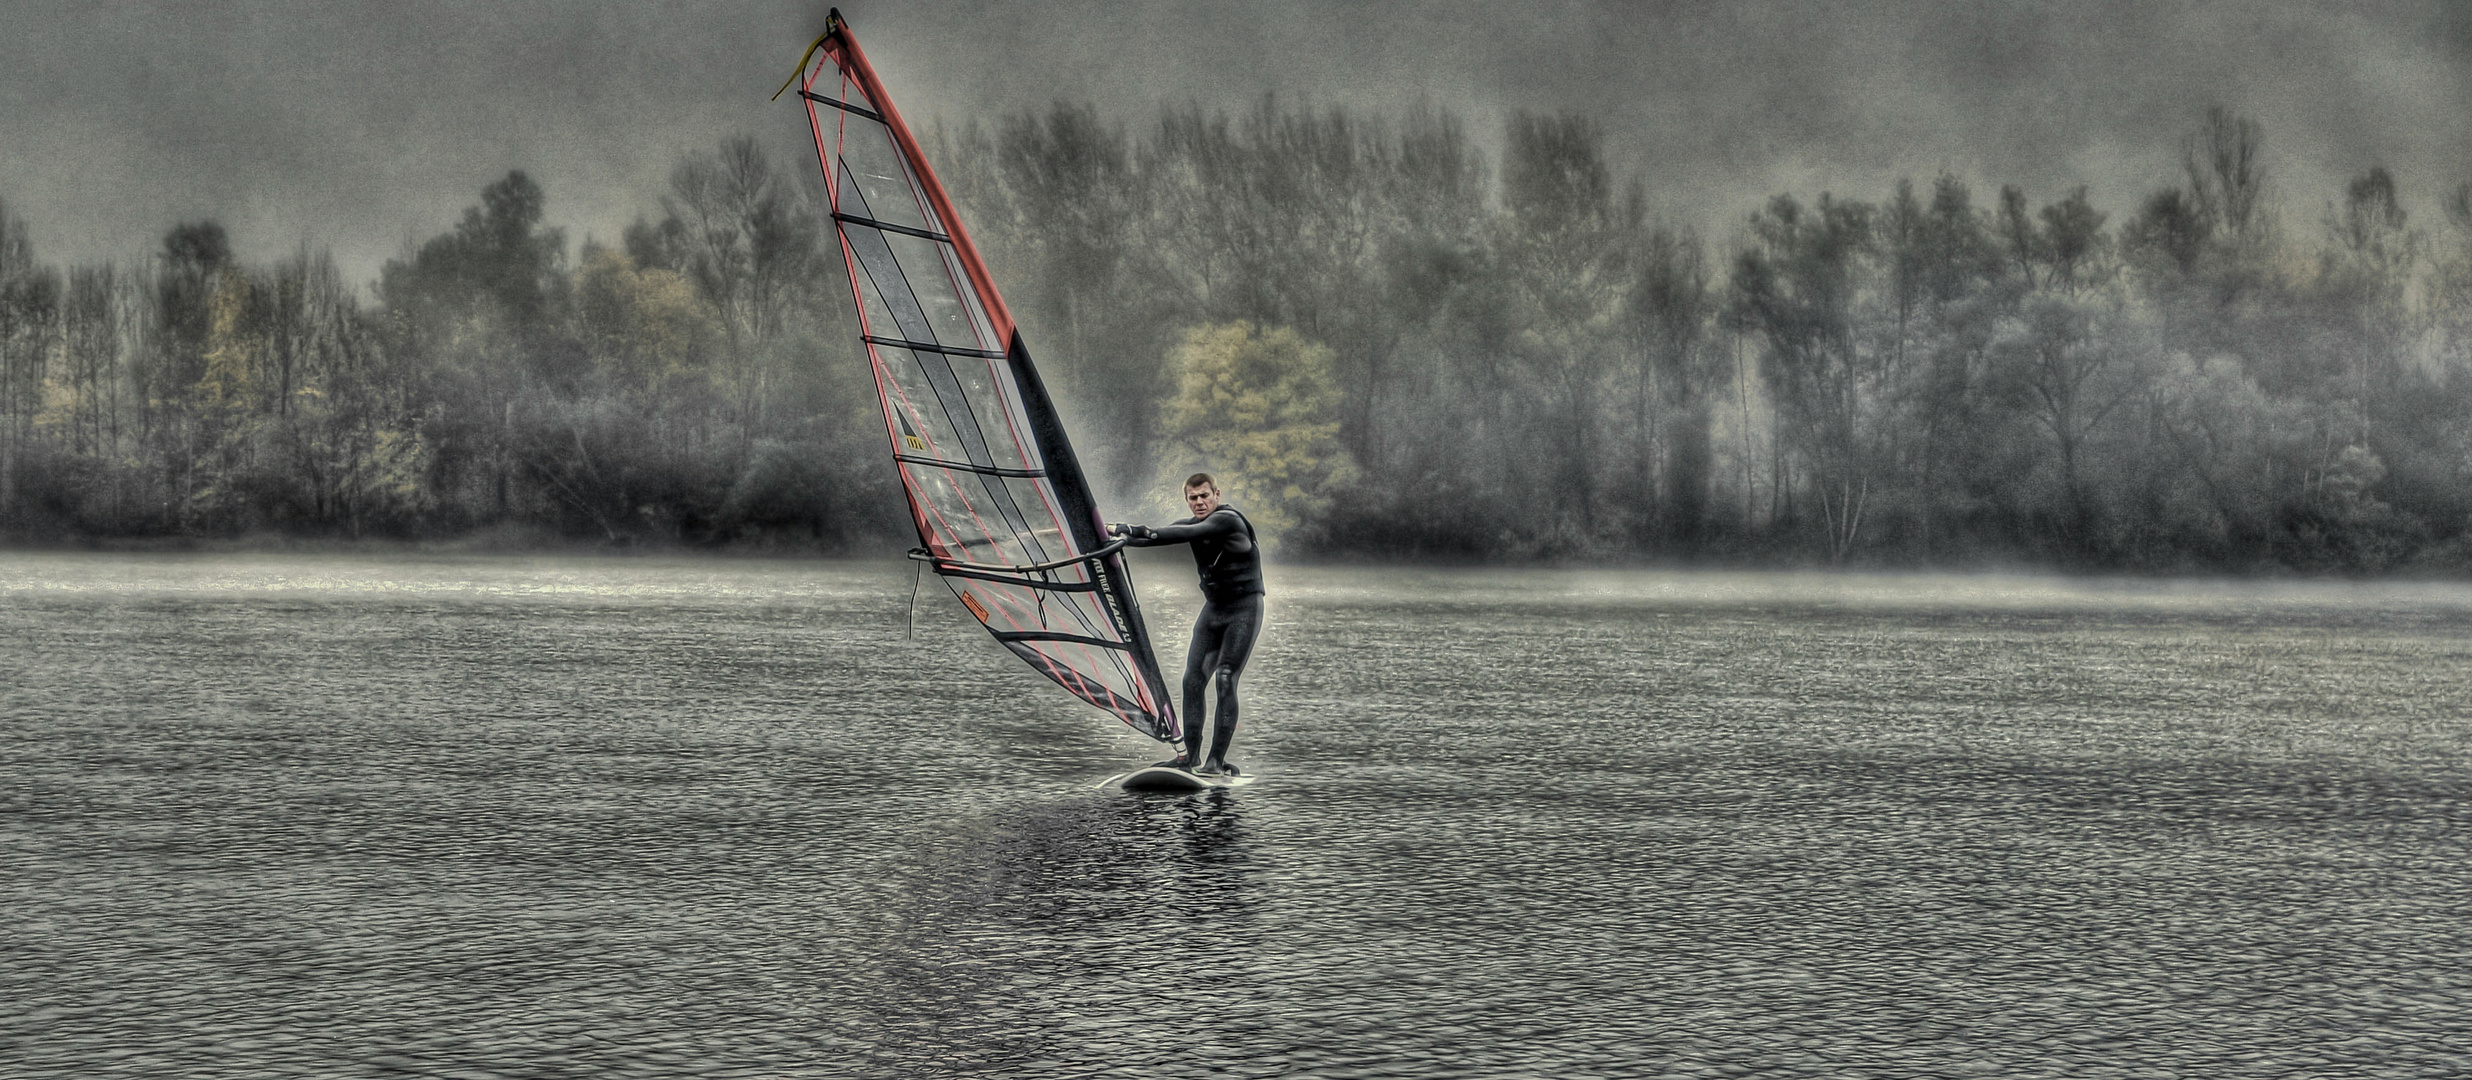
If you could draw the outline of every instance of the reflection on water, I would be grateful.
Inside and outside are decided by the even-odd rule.
[[[903,641],[908,580],[897,568],[781,563],[0,556],[0,1076],[2125,1076],[2450,1075],[2472,1067],[2472,772],[2472,592],[2458,586],[2226,585],[1935,577],[1289,570],[1248,683],[1251,722],[1238,750],[1260,783],[1187,795],[1130,795],[1093,786],[1156,749],[1050,689],[950,611],[923,607],[919,641]],[[1181,566],[1143,564],[1154,625],[1189,622]]]
[[[856,943],[875,962],[839,973],[852,1038],[845,1050],[885,1075],[919,1075],[971,1064],[1006,1070],[1066,1066],[1132,1069],[1173,1065],[1196,1017],[1172,1005],[1194,981],[1226,981],[1241,950],[1263,933],[1254,913],[1259,900],[1247,878],[1241,806],[1224,790],[1181,796],[1082,796],[1027,810],[910,851],[897,875],[909,884],[886,912],[890,926],[881,939]]]

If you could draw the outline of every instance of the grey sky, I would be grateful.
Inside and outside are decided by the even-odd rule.
[[[2020,183],[2040,203],[2082,182],[2116,221],[2175,173],[2178,142],[2218,102],[2264,123],[2272,188],[2290,227],[2310,231],[2343,179],[2378,164],[2393,169],[2418,220],[2431,220],[2439,193],[2472,178],[2472,3],[1894,0],[1890,2],[1696,2],[1372,3],[1347,0],[1224,2],[853,0],[840,6],[915,123],[1036,108],[1063,96],[1140,126],[1163,99],[1237,111],[1264,92],[1393,113],[1420,99],[1458,111],[1487,143],[1513,110],[1586,112],[1603,123],[1618,169],[1642,177],[1661,213],[1717,233],[1779,191],[1880,199],[1896,177],[1955,172],[1987,201],[2000,183]],[[557,0],[541,3],[110,3],[17,0],[0,11],[0,197],[33,227],[38,257],[56,263],[141,257],[175,221],[217,218],[249,258],[271,258],[304,243],[329,246],[358,281],[406,243],[447,229],[483,185],[517,167],[544,183],[555,223],[606,239],[654,204],[678,155],[748,131],[788,149],[803,137],[796,105],[766,100],[820,27],[826,3]]]

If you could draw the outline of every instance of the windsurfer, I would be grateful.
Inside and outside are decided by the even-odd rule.
[[[1170,764],[1205,775],[1239,773],[1226,759],[1238,722],[1237,683],[1261,628],[1264,592],[1259,545],[1249,522],[1237,509],[1222,503],[1220,486],[1208,473],[1196,473],[1185,482],[1184,499],[1193,516],[1156,529],[1140,525],[1110,525],[1110,533],[1126,536],[1129,547],[1191,544],[1205,602],[1193,631],[1182,688],[1185,726],[1183,754]],[[1207,758],[1202,755],[1204,689],[1215,688],[1216,722]]]

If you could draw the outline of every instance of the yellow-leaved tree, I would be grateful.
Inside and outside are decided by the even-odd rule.
[[[1357,466],[1338,442],[1340,392],[1332,373],[1334,354],[1328,347],[1306,340],[1287,327],[1258,328],[1249,321],[1191,327],[1170,357],[1177,374],[1177,392],[1166,408],[1164,430],[1186,453],[1162,454],[1161,464],[1173,470],[1160,481],[1162,489],[1177,486],[1190,471],[1209,471],[1219,478],[1228,501],[1243,510],[1269,543],[1279,532],[1320,515],[1334,491],[1354,479]],[[1178,503],[1180,492],[1166,492],[1167,502]]]
[[[580,335],[597,364],[631,390],[661,390],[669,382],[690,382],[708,376],[721,332],[717,322],[695,295],[694,286],[679,274],[658,268],[639,268],[623,250],[596,246],[586,249],[576,284],[576,306]]]

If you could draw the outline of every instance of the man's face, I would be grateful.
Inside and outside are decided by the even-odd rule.
[[[1187,489],[1183,495],[1193,517],[1198,518],[1203,517],[1214,511],[1219,505],[1220,493],[1216,487],[1204,485]]]

